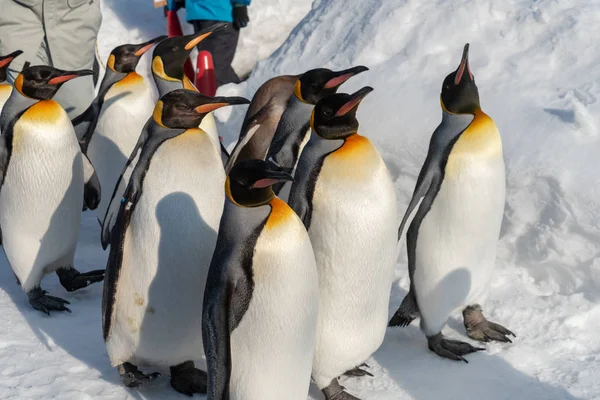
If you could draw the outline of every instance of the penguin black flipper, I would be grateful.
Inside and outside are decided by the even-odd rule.
[[[82,157],[84,170],[84,212],[86,208],[92,210],[96,209],[101,199],[101,187],[99,179],[92,164],[91,163],[86,154],[82,153]]]
[[[143,147],[148,138],[148,131],[153,119],[151,117],[145,125],[131,154],[116,184],[104,218],[102,223],[101,240],[104,251],[110,242],[110,237],[117,221],[117,217],[121,206],[121,200],[123,199],[133,172],[140,159]]]
[[[388,326],[406,326],[419,316],[417,298],[412,281],[416,267],[416,251],[418,232],[421,223],[429,211],[438,193],[444,178],[445,167],[450,153],[455,142],[468,127],[473,120],[473,116],[468,116],[448,113],[444,111],[442,121],[432,135],[427,156],[418,178],[414,192],[399,228],[398,235],[400,240],[407,222],[414,209],[418,206],[418,210],[412,220],[407,233],[407,248],[409,277],[411,282],[409,291],[398,309],[389,322]]]
[[[225,165],[225,170],[227,174],[236,162],[237,162],[241,152],[256,133],[260,129],[261,125],[259,124],[255,124],[242,136],[240,137],[227,161]]]

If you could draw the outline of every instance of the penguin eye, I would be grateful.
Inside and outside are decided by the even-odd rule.
[[[323,111],[323,115],[328,118],[332,117],[333,115],[333,110],[330,108],[324,108]]]
[[[177,103],[176,102],[175,107],[178,110],[183,111],[187,110],[187,106],[181,103]]]
[[[179,51],[179,46],[176,46],[172,48],[172,52],[176,52]]]

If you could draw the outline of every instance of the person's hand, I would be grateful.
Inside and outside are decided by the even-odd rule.
[[[233,12],[233,14],[234,26],[238,29],[245,27],[246,27],[249,21],[247,7],[243,5],[234,5]]]

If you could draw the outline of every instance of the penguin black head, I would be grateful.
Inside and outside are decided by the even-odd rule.
[[[144,43],[138,44],[124,44],[113,49],[107,61],[107,67],[115,72],[126,73],[134,72],[141,57],[144,54],[155,44],[167,38],[167,36],[159,36]]]
[[[444,80],[441,93],[442,106],[451,113],[460,114],[472,114],[480,108],[479,96],[477,87],[474,80],[474,77],[469,68],[468,58],[469,44],[467,43],[464,48],[461,62],[456,71],[448,75]]]
[[[14,87],[23,95],[27,97],[39,100],[50,100],[64,83],[75,78],[83,76],[92,75],[93,71],[89,70],[71,71],[64,71],[49,66],[37,65],[29,67],[23,69],[14,82]]]
[[[218,23],[206,29],[190,35],[182,36],[174,36],[161,41],[155,48],[153,52],[152,70],[153,74],[167,80],[183,80],[184,76],[184,63],[193,48],[203,40],[214,32],[224,28],[228,24],[224,23]]]
[[[355,75],[368,70],[366,66],[358,66],[342,71],[332,71],[328,69],[322,68],[310,70],[301,75],[294,87],[294,92],[297,98],[309,104],[315,104],[324,97],[334,94],[342,84]]]
[[[206,114],[224,106],[240,104],[249,104],[250,101],[241,97],[207,97],[198,92],[185,89],[178,89],[165,94],[157,103],[154,110],[153,117],[154,121],[160,125],[168,128],[177,129],[184,129],[197,128]]]
[[[246,160],[234,165],[228,176],[226,185],[228,185],[227,191],[233,201],[240,205],[248,207],[256,206],[264,204],[271,200],[275,195],[272,189],[272,185],[285,181],[293,181],[293,177],[289,174],[283,171],[275,163],[262,160]]]
[[[317,103],[314,109],[311,119],[311,128],[320,136],[327,139],[342,139],[352,134],[357,132],[359,124],[356,116],[356,112],[360,103],[373,89],[367,86],[350,95],[342,93],[334,94],[324,98]]]
[[[5,56],[0,56],[0,82],[2,82],[6,81],[7,75],[7,70],[11,62],[18,56],[24,52],[20,50],[17,50]]]

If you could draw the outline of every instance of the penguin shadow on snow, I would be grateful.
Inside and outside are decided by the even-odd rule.
[[[179,290],[169,282],[172,278],[174,269],[181,267],[172,261],[179,256],[190,251],[186,246],[187,241],[182,238],[172,237],[176,234],[170,226],[181,222],[184,217],[187,225],[192,226],[202,231],[207,230],[211,231],[213,242],[216,241],[217,232],[210,228],[201,215],[195,202],[191,196],[182,192],[175,192],[164,197],[156,206],[156,216],[160,229],[160,241],[157,249],[159,264],[155,277],[149,287],[146,303],[148,308],[139,328],[140,335],[138,348],[153,348],[161,345],[154,342],[145,332],[151,332],[161,326],[170,326],[169,321],[153,321],[155,313],[160,311],[161,303],[157,299],[164,298],[164,292]],[[177,392],[170,386],[170,376],[168,368],[160,369],[149,367],[139,367],[144,372],[159,372],[163,375],[156,380],[138,389],[137,394],[144,399],[180,399],[187,397]],[[202,313],[202,304],[181,304],[177,310],[162,310],[162,316],[167,312]],[[204,359],[194,360],[197,368],[206,371],[206,364]],[[198,243],[196,249],[198,253],[206,252],[205,243]],[[200,395],[196,395],[192,398],[205,398]],[[201,330],[196,334],[201,336]],[[171,346],[164,344],[167,348]]]
[[[41,287],[48,291],[50,295],[62,298],[70,302],[69,307],[73,313],[51,311],[50,317],[37,310],[30,305],[26,294],[17,283],[9,264],[5,256],[0,277],[0,290],[4,290],[10,297],[34,333],[45,348],[41,351],[55,351],[60,347],[71,356],[81,361],[90,367],[97,370],[105,377],[111,369],[102,336],[101,321],[101,313],[102,283],[95,283],[89,286],[70,293],[65,290],[59,282],[57,275],[53,273],[45,276],[41,282]],[[86,263],[87,269],[80,268],[84,263],[78,264],[76,255],[74,265],[81,273],[89,270],[105,268],[106,263],[102,257],[97,257],[101,260],[97,263]],[[45,233],[40,240],[40,249],[37,257],[55,244]],[[50,221],[52,225],[63,217],[55,212]],[[66,201],[67,193],[63,198],[62,202]],[[82,212],[80,207],[77,211]],[[40,369],[45,367],[40,365]]]
[[[372,357],[379,366],[374,373],[376,377],[381,378],[381,374],[387,374],[397,386],[414,399],[427,400],[436,400],[441,398],[449,400],[477,399],[498,400],[518,399],[538,400],[559,399],[579,400],[564,389],[543,382],[516,369],[503,359],[484,350],[467,355],[468,364],[463,362],[450,360],[440,357],[428,349],[426,338],[418,326],[420,319],[417,319],[407,327],[392,327],[387,329],[386,336],[380,348]],[[446,338],[468,342],[477,347],[486,347],[485,344],[472,340],[466,334],[462,317],[455,318],[451,316],[443,332]],[[469,271],[460,269],[450,274],[438,286],[452,284],[458,295],[466,296],[470,287]],[[369,377],[353,378],[342,380],[342,384],[351,389],[355,387],[359,390],[364,387],[362,400],[369,399]],[[393,283],[390,307],[390,318],[397,309],[407,292]],[[505,346],[519,346],[518,338],[512,343]],[[386,395],[376,398],[387,399]]]

